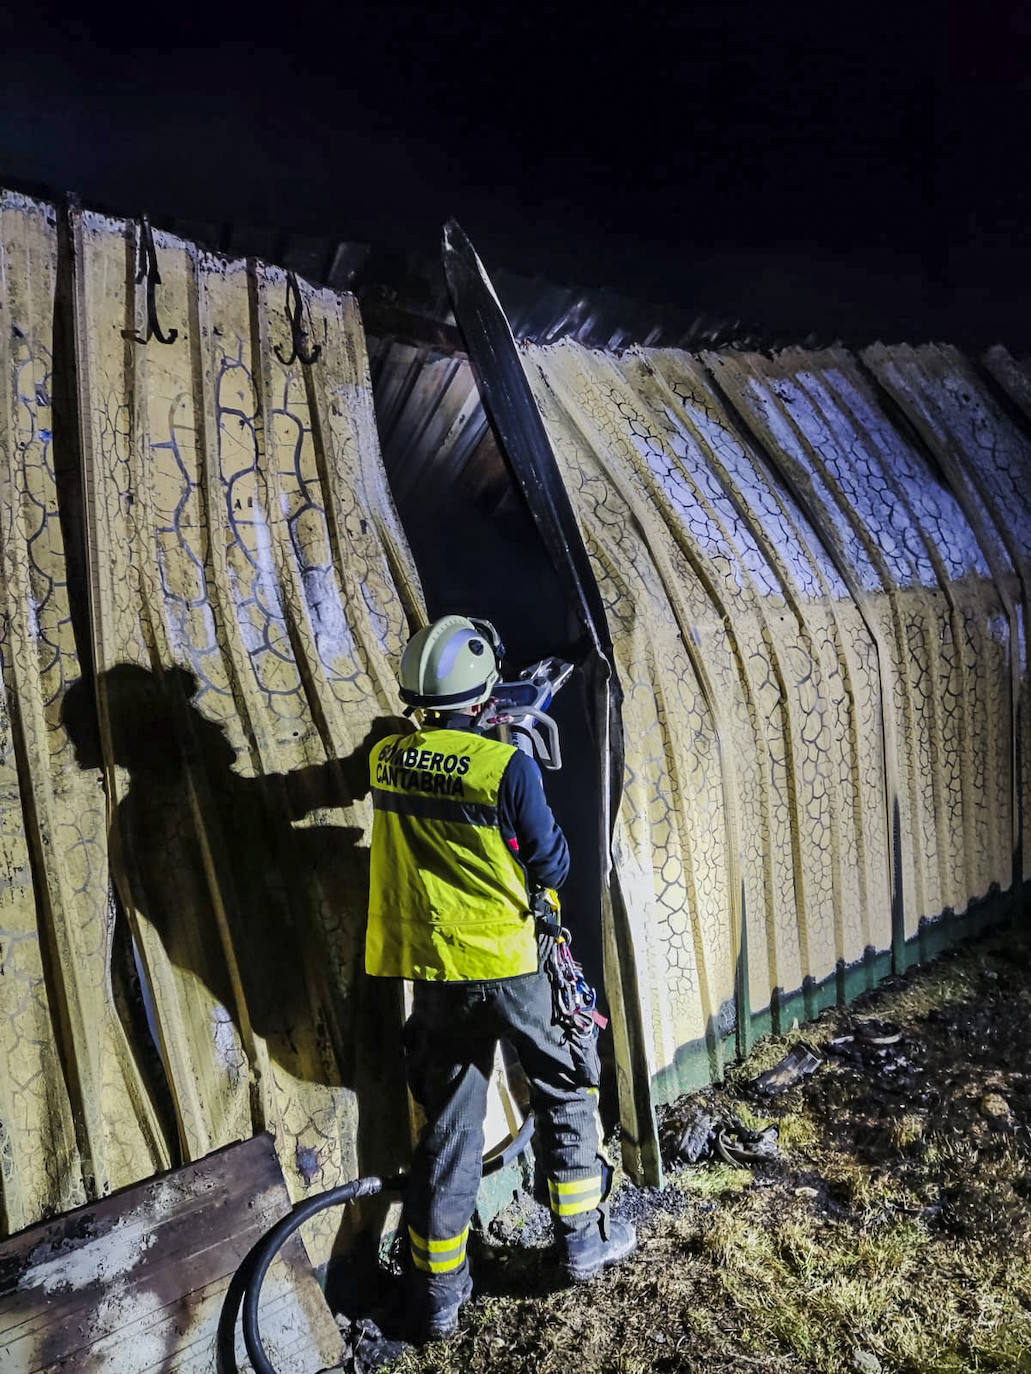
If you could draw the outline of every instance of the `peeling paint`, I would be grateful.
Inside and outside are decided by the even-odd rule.
[[[50,1255],[32,1264],[23,1272],[17,1288],[22,1291],[38,1288],[48,1294],[62,1291],[81,1290],[95,1284],[109,1285],[132,1271],[141,1256],[154,1242],[155,1237],[145,1233],[136,1217],[130,1215],[120,1220],[96,1239],[74,1248],[61,1259]]]

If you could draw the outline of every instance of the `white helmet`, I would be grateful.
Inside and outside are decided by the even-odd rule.
[[[417,631],[402,654],[399,674],[401,699],[409,706],[439,711],[458,710],[487,701],[499,676],[501,657],[504,651],[497,632],[489,622],[450,614]]]

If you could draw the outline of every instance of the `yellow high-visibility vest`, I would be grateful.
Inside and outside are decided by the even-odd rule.
[[[515,746],[460,730],[430,729],[386,738],[371,750],[370,763],[374,816],[372,837],[369,912],[366,942],[366,971],[371,975],[435,981],[462,981],[506,978],[536,971],[538,962],[534,920],[530,913],[525,874],[499,830],[497,806],[501,779]]]

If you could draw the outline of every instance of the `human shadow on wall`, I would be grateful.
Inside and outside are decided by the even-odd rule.
[[[217,1004],[207,1033],[230,1082],[244,1074],[255,1037],[263,1040],[271,1060],[297,1080],[344,1086],[356,1093],[359,1173],[384,1172],[403,1161],[408,1132],[400,1039],[402,1009],[398,984],[364,976],[363,957],[370,857],[359,826],[293,824],[317,809],[345,806],[369,793],[368,751],[382,735],[411,727],[388,716],[372,720],[365,738],[349,757],[285,774],[248,777],[235,770],[236,754],[221,725],[207,718],[191,703],[199,683],[182,667],[156,673],[137,665],[120,664],[102,673],[97,685],[109,722],[103,747],[93,686],[82,678],[67,688],[61,715],[82,769],[99,769],[105,758],[128,772],[128,784],[117,804],[108,841],[118,892],[159,939],[171,964],[196,976]],[[307,1187],[320,1185],[319,1150],[298,1147],[294,1166]]]

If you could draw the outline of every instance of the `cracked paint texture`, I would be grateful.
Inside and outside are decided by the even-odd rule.
[[[5,380],[0,421],[4,580],[0,642],[7,710],[0,723],[4,882],[0,886],[0,1030],[8,1072],[0,1083],[0,1173],[7,1230],[165,1169],[175,1151],[188,1160],[268,1128],[294,1198],[356,1177],[373,1112],[387,1019],[402,1008],[363,1002],[361,974],[370,802],[351,795],[336,762],[360,751],[373,718],[397,710],[394,670],[411,626],[422,621],[421,593],[379,461],[362,328],[353,298],[302,287],[323,353],[316,369],[280,363],[274,347],[290,352],[280,270],[219,259],[158,233],[162,323],[179,331],[172,346],[133,341],[144,322],[144,288],[135,283],[136,225],[87,213],[74,214],[73,328],[87,541],[90,636],[98,689],[99,749],[70,739],[61,699],[84,671],[72,633],[51,441],[50,399],[58,231],[52,209],[10,196],[0,199],[0,360]],[[115,901],[125,910],[150,992],[151,1027],[171,1091],[176,1139],[167,1140],[140,1079],[109,977]],[[305,1231],[313,1261],[328,1258],[339,1222],[328,1214]],[[394,1148],[407,1149],[406,1118]]]
[[[0,670],[0,1055],[0,1222],[9,1231],[269,1128],[295,1199],[368,1171],[383,1074],[380,1028],[401,1013],[364,993],[360,970],[369,810],[333,764],[360,750],[372,717],[395,710],[394,668],[422,600],[379,461],[361,324],[352,299],[302,286],[322,358],[313,369],[283,365],[285,280],[276,268],[222,260],[159,233],[161,324],[180,333],[173,346],[133,342],[144,321],[134,225],[86,213],[73,214],[72,326],[88,561],[89,648],[98,685],[100,739],[92,756],[61,707],[89,667],[76,640],[58,488],[72,438],[54,403],[57,228],[52,208],[7,194],[0,201]],[[624,776],[611,853],[630,931],[649,1092],[674,1092],[679,1051],[708,1037],[713,1072],[734,1025],[835,974],[1025,873],[1031,836],[1026,641],[1031,520],[1030,380],[1026,366],[995,350],[985,361],[1006,401],[960,353],[944,348],[699,355],[635,348],[617,358],[567,342],[522,353],[601,592],[623,694]],[[155,1106],[112,963],[124,911],[149,991],[150,1027],[171,1093],[172,1134]],[[462,378],[462,413],[434,431],[432,459],[446,474],[484,429],[466,364],[452,360],[425,371],[425,402]],[[322,1220],[306,1236],[313,1260],[331,1253],[334,1221]],[[637,1061],[617,1065],[626,1102],[641,1101]]]
[[[761,356],[632,349],[619,358],[566,343],[524,349],[525,364],[602,590],[623,697],[625,772],[612,856],[631,927],[650,1072],[669,1070],[682,1046],[732,1030],[735,1016],[746,1017],[916,933],[919,924],[1010,884],[1020,798],[1009,761],[1024,668],[1015,656],[1022,625],[1009,605],[1029,533],[1024,440],[973,382],[960,355],[934,356],[930,384],[909,373],[895,384],[900,406],[922,406],[935,451],[930,454],[891,420],[878,388],[878,363],[837,350]],[[943,477],[936,455],[948,437],[974,491]],[[902,929],[892,932],[893,873],[897,864]],[[909,364],[905,350],[891,350],[883,368]],[[970,412],[960,433],[955,407]]]

